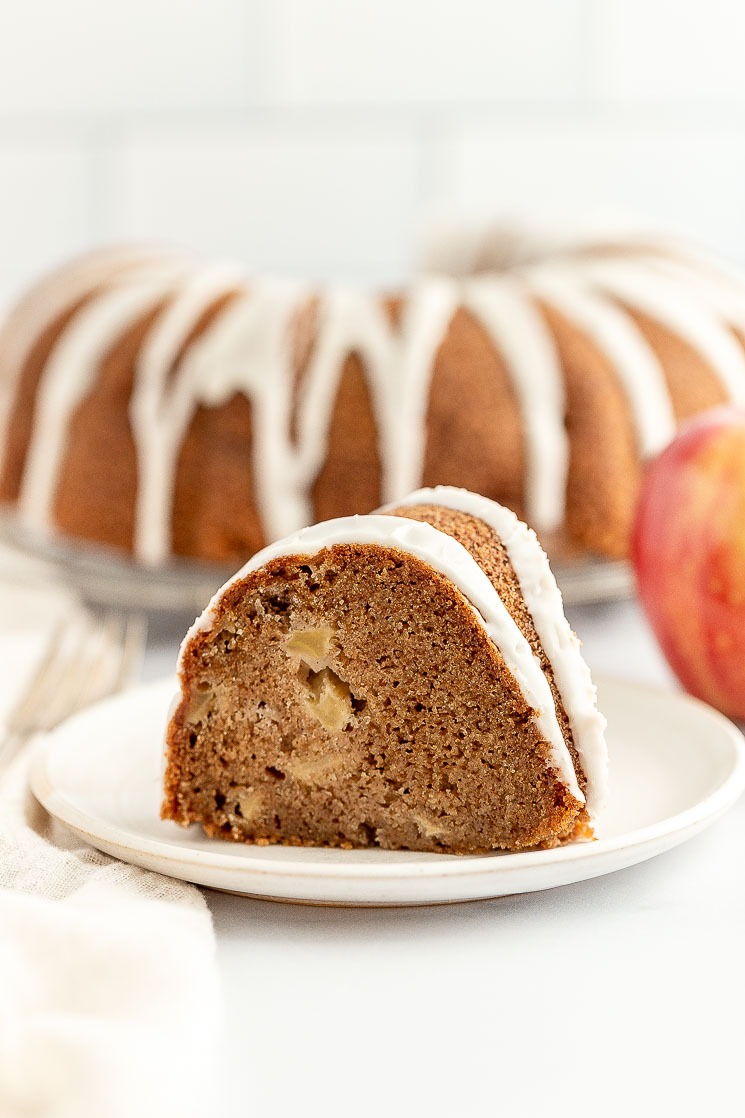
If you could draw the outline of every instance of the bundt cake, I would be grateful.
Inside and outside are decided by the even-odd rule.
[[[546,251],[486,255],[480,266],[504,269],[477,276],[425,275],[399,296],[386,296],[247,277],[234,265],[200,266],[175,253],[145,247],[98,252],[64,267],[26,296],[0,331],[0,501],[15,506],[20,523],[32,533],[55,533],[122,549],[155,566],[175,555],[236,564],[270,541],[315,521],[370,510],[420,485],[461,485],[506,504],[533,526],[550,553],[625,557],[643,462],[667,444],[681,419],[725,400],[745,401],[745,285],[701,255],[662,240],[552,243]]]
[[[605,795],[607,760],[604,730],[589,672],[563,613],[561,596],[536,536],[507,509],[459,488],[440,487],[414,492],[401,503],[371,515],[338,518],[298,532],[262,550],[221,589],[187,635],[180,656],[181,697],[169,724],[163,816],[184,825],[199,822],[209,835],[262,844],[361,846],[457,853],[515,850],[588,837]]]

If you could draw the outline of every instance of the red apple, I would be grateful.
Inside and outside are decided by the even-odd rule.
[[[687,690],[734,718],[745,719],[745,410],[722,406],[687,424],[673,443],[650,465],[645,477],[633,535],[632,552],[641,601],[658,640],[674,672]]]

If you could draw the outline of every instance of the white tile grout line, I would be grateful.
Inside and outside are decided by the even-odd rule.
[[[632,103],[586,94],[572,98],[505,99],[490,101],[448,101],[305,105],[253,104],[203,108],[141,109],[121,110],[0,112],[0,143],[30,145],[41,143],[84,142],[93,129],[146,135],[172,129],[184,133],[217,127],[279,128],[290,134],[306,135],[309,128],[322,132],[365,129],[371,134],[415,128],[428,129],[436,119],[442,126],[453,127],[472,124],[519,125],[564,122],[582,124],[601,123],[618,128],[672,128],[690,132],[715,123],[720,127],[739,129],[745,125],[745,97],[702,102],[694,99],[649,100]]]

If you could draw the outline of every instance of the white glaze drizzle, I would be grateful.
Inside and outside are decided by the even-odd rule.
[[[298,467],[300,474],[306,481],[303,487],[306,501],[305,524],[313,519],[310,491],[313,481],[321,469],[327,453],[330,422],[345,361],[350,354],[356,353],[362,362],[378,434],[384,492],[389,487],[388,473],[395,433],[392,416],[395,403],[393,388],[398,361],[398,347],[393,328],[379,300],[364,293],[333,288],[321,296],[317,311],[316,335],[308,368],[304,376],[298,411]]]
[[[402,469],[401,462],[409,462],[401,392],[420,371],[429,369],[456,304],[454,292],[443,302],[438,316],[421,315],[421,305],[430,303],[426,295],[413,299],[399,334],[377,300],[359,293],[329,290],[318,298],[314,345],[300,395],[297,447],[289,439],[293,370],[289,334],[292,319],[312,294],[302,287],[264,280],[251,286],[240,299],[217,314],[211,326],[187,348],[177,370],[169,377],[174,361],[200,314],[236,276],[222,268],[198,275],[153,328],[140,356],[131,411],[141,475],[137,509],[135,553],[152,565],[166,560],[170,550],[170,523],[177,456],[198,404],[225,402],[234,390],[245,394],[259,410],[254,435],[256,446],[256,479],[262,519],[269,536],[280,536],[313,519],[311,488],[327,453],[330,422],[345,360],[350,353],[359,354],[371,396],[383,469],[383,492],[387,497],[402,491],[400,475],[422,468]]]
[[[59,475],[66,449],[68,428],[76,409],[94,385],[102,362],[110,352],[116,340],[159,302],[173,292],[183,274],[182,266],[171,265],[157,278],[139,278],[130,284],[111,288],[91,303],[83,307],[61,334],[49,356],[38,391],[34,426],[25,464],[19,501],[20,516],[25,524],[42,533],[50,531],[52,507]]]
[[[171,379],[173,361],[207,304],[234,280],[240,285],[239,272],[223,265],[198,274],[150,332],[138,359],[131,413],[139,470],[135,545],[138,556],[153,564],[169,557],[173,494],[179,451],[198,405],[216,406],[238,392],[250,398],[256,410],[254,440],[256,499],[267,537],[282,535],[313,519],[312,487],[327,453],[331,420],[344,362],[349,353],[360,354],[378,434],[383,500],[394,501],[421,482],[426,440],[426,414],[437,355],[458,306],[462,305],[483,325],[504,361],[515,390],[524,424],[527,465],[525,492],[528,517],[542,532],[557,527],[563,519],[568,455],[562,373],[553,338],[533,300],[542,296],[588,335],[608,357],[627,393],[643,457],[667,444],[675,426],[660,363],[635,324],[612,297],[651,316],[693,345],[712,366],[734,400],[745,401],[745,356],[726,323],[745,327],[745,303],[731,276],[717,276],[713,268],[695,284],[695,264],[671,251],[636,248],[633,257],[618,252],[592,256],[583,247],[547,265],[526,265],[517,276],[455,281],[431,278],[416,283],[404,302],[399,327],[391,322],[377,297],[335,290],[320,294],[314,342],[299,398],[297,446],[289,436],[294,376],[290,337],[292,321],[312,295],[308,289],[263,279],[221,311],[205,332],[188,346]],[[79,268],[105,287],[74,318],[53,349],[42,376],[31,443],[22,480],[21,511],[26,523],[46,528],[72,411],[95,381],[96,366],[136,314],[127,318],[128,297],[137,308],[143,283],[167,284],[178,270],[174,257],[137,250],[116,250]],[[0,403],[0,427],[10,413],[16,382],[5,375]]]
[[[399,505],[435,505],[461,511],[477,518],[494,530],[504,546],[543,649],[553,670],[555,682],[570,724],[574,741],[586,779],[586,807],[591,818],[596,818],[601,811],[607,796],[608,753],[604,735],[606,721],[596,708],[596,692],[588,667],[581,654],[581,645],[565,617],[562,597],[546,556],[535,534],[509,510],[493,501],[460,488],[440,486],[411,493]]]
[[[480,274],[501,274],[525,267],[540,261],[557,261],[586,256],[601,250],[604,256],[622,255],[629,252],[670,253],[682,250],[682,245],[675,237],[631,223],[598,215],[594,220],[570,223],[563,219],[560,224],[525,222],[514,214],[509,220],[473,221],[457,220],[435,226],[424,243],[420,254],[422,267],[425,272],[456,277]]]
[[[666,379],[657,356],[631,318],[612,302],[596,292],[581,287],[572,273],[565,270],[539,267],[530,271],[530,286],[532,291],[583,332],[607,358],[625,391],[635,424],[641,458],[648,458],[660,452],[674,438],[676,423]]]
[[[550,687],[538,660],[490,581],[468,550],[451,537],[427,524],[397,516],[373,515],[334,519],[302,530],[261,550],[222,587],[190,629],[181,648],[181,664],[188,644],[198,633],[211,629],[224,595],[247,575],[277,558],[291,555],[310,556],[339,544],[376,545],[413,555],[450,580],[470,605],[476,618],[498,650],[534,715],[537,728],[551,749],[551,766],[573,797],[583,804],[585,798],[579,786],[571,757],[561,732]]]
[[[31,351],[45,330],[66,311],[100,285],[110,286],[118,282],[131,282],[134,276],[161,274],[165,262],[162,254],[153,249],[128,247],[98,250],[71,262],[48,275],[11,309],[3,324],[0,339],[0,359],[3,365],[0,380],[0,465],[4,460],[8,426],[22,373]]]
[[[630,260],[594,261],[582,263],[582,274],[586,281],[660,323],[694,348],[713,369],[730,398],[737,403],[745,403],[745,354],[724,323],[712,315],[707,307],[690,297],[682,287],[672,289],[662,276],[642,267]]]
[[[525,286],[510,278],[468,280],[463,287],[463,304],[487,330],[492,342],[505,361],[518,398],[526,443],[525,503],[528,518],[541,531],[549,532],[559,527],[563,519],[569,456],[568,438],[564,422],[565,404],[563,374],[553,338],[544,320],[532,302]]]
[[[138,554],[149,563],[161,562],[170,551],[170,517],[178,454],[197,406],[219,407],[241,392],[255,407],[253,429],[256,499],[267,533],[280,536],[308,515],[299,493],[297,463],[289,443],[289,420],[292,385],[291,325],[299,302],[298,285],[268,280],[233,299],[187,349],[159,403],[143,386],[137,423],[142,441],[142,468],[153,486],[137,529]],[[143,381],[163,380],[164,372],[156,354],[151,367],[139,370]]]
[[[678,257],[658,257],[649,259],[650,270],[659,275],[676,290],[682,290],[688,297],[692,296],[710,311],[740,329],[745,331],[745,300],[743,296],[744,277],[739,277],[739,283],[734,274],[715,271],[710,262]]]
[[[139,558],[148,563],[164,562],[171,550],[170,529],[176,462],[183,435],[179,392],[170,393],[169,376],[199,318],[221,297],[236,289],[245,281],[244,272],[233,266],[219,264],[200,271],[189,279],[149,332],[137,356],[133,391],[130,402],[130,420],[138,458],[138,482],[136,500],[134,549]],[[189,414],[197,404],[189,400]]]
[[[402,311],[400,346],[402,351],[400,374],[392,379],[392,395],[391,406],[395,432],[391,447],[391,466],[383,493],[383,500],[391,500],[408,492],[422,481],[426,446],[426,419],[433,374],[437,356],[459,304],[459,289],[451,280],[430,279],[416,284]]]

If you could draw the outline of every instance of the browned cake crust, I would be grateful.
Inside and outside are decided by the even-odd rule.
[[[428,487],[440,484],[459,486],[481,494],[509,507],[524,519],[524,484],[525,462],[523,430],[514,390],[510,382],[503,359],[474,317],[462,309],[456,312],[435,363],[426,422],[426,448],[422,484]]]
[[[642,470],[635,432],[626,396],[609,360],[589,338],[558,312],[542,303],[541,310],[555,339],[564,372],[570,452],[564,545],[569,549],[579,541],[584,550],[614,558],[621,558],[627,554],[632,522]]]
[[[86,305],[95,292],[91,292],[71,305],[40,333],[26,357],[19,373],[15,396],[13,400],[4,457],[0,471],[0,501],[14,502],[18,497],[25,463],[33,428],[38,388],[45,367],[54,346],[65,328],[79,310]],[[5,379],[9,379],[15,370],[5,367],[4,362],[0,374]],[[0,348],[0,361],[3,353]]]
[[[598,554],[614,558],[628,555],[630,526],[644,466],[626,390],[610,360],[578,325],[534,297],[533,304],[549,330],[563,374],[569,454],[565,518],[557,531],[542,540],[553,555]],[[421,485],[454,484],[486,495],[526,517],[526,437],[515,390],[499,346],[472,314],[457,307],[435,355],[425,417]],[[94,385],[73,416],[52,505],[54,526],[69,536],[132,551],[139,480],[129,417],[135,364],[143,344],[172,301],[165,298],[124,333],[102,362]],[[240,563],[272,537],[262,519],[257,496],[255,408],[247,397],[238,392],[227,402],[195,409],[178,456],[168,536],[173,554],[224,563]],[[384,498],[382,437],[368,371],[360,353],[351,352],[345,357],[332,405],[324,453],[315,477],[308,480],[313,520],[373,510]],[[13,382],[10,422],[0,470],[0,501],[17,502],[34,424],[38,388],[55,345],[77,314],[107,286],[99,281],[56,316],[26,353],[21,370],[7,368],[0,334],[0,381]],[[727,395],[717,374],[691,345],[652,318],[615,301],[661,364],[675,417],[679,420],[722,401]],[[296,434],[305,378],[318,335],[317,300],[310,297],[294,323],[295,399],[291,426]],[[407,308],[406,295],[380,300],[395,328]],[[198,341],[223,303],[219,301],[195,322],[187,342]],[[125,266],[112,257],[111,281]],[[733,329],[732,338],[741,345],[743,340]]]
[[[130,548],[134,533],[135,497],[137,482],[136,454],[129,421],[128,406],[131,395],[135,361],[145,336],[165,304],[160,303],[122,336],[118,344],[104,359],[93,390],[81,404],[72,420],[68,452],[62,464],[57,489],[54,514],[56,523],[63,532],[74,537],[84,537],[105,545],[126,549]]]
[[[181,672],[182,698],[169,726],[163,816],[184,824],[201,822],[208,834],[246,842],[396,848],[457,853],[514,850],[558,842],[588,830],[585,809],[556,777],[549,762],[550,751],[501,656],[458,589],[435,570],[407,553],[379,546],[341,544],[308,556],[279,558],[237,583],[226,593],[210,631],[197,633],[186,646]],[[586,784],[555,682],[502,544],[488,526],[467,514],[430,506],[406,507],[406,516],[431,523],[466,546],[490,579],[542,663],[557,701],[559,721],[582,787]]]

